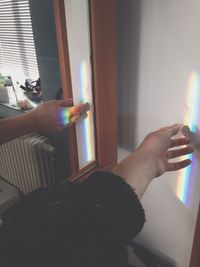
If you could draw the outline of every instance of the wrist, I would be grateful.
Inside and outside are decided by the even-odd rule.
[[[26,117],[26,125],[28,128],[30,133],[31,132],[36,132],[40,130],[40,119],[39,121],[37,110],[33,109],[35,110],[30,111],[23,115]]]
[[[137,194],[140,199],[155,176],[154,175],[155,172],[153,167],[154,165],[151,157],[148,152],[144,149],[139,148],[124,160],[117,165],[113,170],[114,173],[122,177],[131,187],[135,189],[135,193]]]
[[[142,149],[138,148],[133,154],[132,157],[132,161],[134,162],[133,166],[135,171],[133,171],[133,174],[129,181],[132,187],[135,188],[135,192],[138,196],[140,200],[141,198],[152,181],[155,177],[155,174],[154,163],[152,159],[151,155],[146,149]]]
[[[139,165],[141,165],[141,167],[143,175],[144,178],[150,181],[154,179],[157,175],[156,165],[156,161],[153,155],[152,156],[152,151],[142,147],[139,147],[135,152],[135,156],[137,156],[138,164]]]

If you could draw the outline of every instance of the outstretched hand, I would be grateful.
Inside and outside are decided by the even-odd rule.
[[[191,164],[191,159],[180,159],[175,162],[170,162],[170,160],[181,156],[189,154],[193,152],[193,148],[191,145],[191,141],[189,137],[184,137],[174,138],[174,137],[184,125],[176,124],[174,125],[162,128],[147,135],[147,136],[141,144],[138,149],[149,156],[151,168],[150,169],[152,173],[152,178],[157,177],[163,174],[167,171],[174,171],[179,170]]]
[[[137,149],[121,162],[116,165],[113,169],[114,173],[124,178],[125,181],[135,189],[135,191],[139,198],[141,198],[148,186],[154,178],[159,176],[163,174],[167,171],[175,171],[183,168],[187,166],[191,163],[191,159],[180,159],[175,162],[170,162],[170,160],[193,152],[193,148],[191,144],[190,138],[186,137],[179,137],[175,138],[175,136],[184,125],[177,124],[162,128],[147,135],[145,139]]]

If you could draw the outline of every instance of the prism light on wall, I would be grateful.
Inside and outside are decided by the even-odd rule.
[[[197,130],[199,112],[200,90],[200,79],[198,73],[193,71],[190,76],[188,85],[188,89],[186,99],[186,112],[184,120],[184,125],[190,126],[189,127],[192,132],[196,132]],[[190,193],[192,180],[194,176],[195,164],[195,159],[193,155],[190,155],[186,158],[189,158],[192,162],[192,164],[186,168],[181,170],[179,173],[177,183],[177,188],[176,193],[178,198],[185,204],[189,204],[189,195]]]

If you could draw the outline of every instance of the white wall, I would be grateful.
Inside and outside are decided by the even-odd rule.
[[[131,96],[132,98],[132,103],[136,103],[137,108],[127,122],[127,115],[122,108],[119,111],[120,124],[123,125],[123,136],[133,136],[135,144],[135,146],[139,144],[147,133],[161,127],[175,123],[184,123],[185,114],[187,111],[187,102],[186,100],[189,80],[192,72],[200,73],[200,18],[199,14],[200,6],[200,0],[142,0],[138,2],[140,13],[140,23],[138,23],[138,27],[140,38],[135,40],[138,44],[138,51],[139,55],[137,85],[135,85],[136,78],[135,75],[127,74],[124,70],[127,63],[130,67],[134,59],[132,56],[131,47],[123,52],[120,43],[125,44],[128,37],[123,35],[119,32],[119,88],[119,96],[123,101],[122,106],[131,105]],[[139,235],[138,240],[152,249],[170,258],[180,267],[188,267],[190,258],[196,218],[200,197],[200,165],[197,159],[196,170],[190,177],[191,183],[190,187],[191,191],[190,203],[186,206],[176,197],[178,173],[168,173],[153,182],[142,200],[143,205],[146,211],[146,217],[147,221],[141,234]],[[128,20],[130,29],[128,31],[132,37],[129,36],[129,40],[133,40],[136,33],[134,19],[128,19],[122,11],[126,9],[124,5],[133,5],[138,1],[130,1],[118,1],[119,7],[118,18],[118,22],[121,26],[120,31],[125,32]],[[135,126],[134,131],[126,133],[130,129],[131,117],[136,118],[133,122]],[[128,81],[129,91],[123,91],[123,81]],[[128,59],[126,64],[122,60],[123,54]],[[127,93],[129,101],[126,103]],[[131,87],[132,83],[136,87]]]

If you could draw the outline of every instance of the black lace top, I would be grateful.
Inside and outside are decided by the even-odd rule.
[[[0,229],[0,266],[5,267],[111,267],[123,267],[127,266],[127,261],[126,246],[133,237],[140,232],[144,223],[144,212],[134,190],[119,177],[107,172],[99,172],[94,174],[87,180],[80,184],[74,183],[66,182],[53,189],[40,189],[33,192],[24,197],[21,201],[3,215],[3,225]]]

